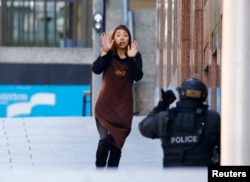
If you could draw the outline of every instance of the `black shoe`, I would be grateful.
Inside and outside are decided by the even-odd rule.
[[[117,148],[116,146],[112,145],[110,149],[110,153],[108,161],[108,167],[118,167],[119,165],[119,163],[121,155],[121,149]]]
[[[96,167],[105,167],[106,165],[106,163],[109,152],[110,149],[113,141],[113,137],[110,135],[109,135],[104,139],[99,141],[98,146],[96,153],[96,163],[95,161]]]

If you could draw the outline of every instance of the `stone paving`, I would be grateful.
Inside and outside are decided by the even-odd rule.
[[[206,179],[206,169],[172,169],[166,171],[162,167],[162,151],[160,141],[145,138],[138,132],[138,123],[143,117],[138,116],[133,119],[132,131],[127,139],[122,151],[122,155],[119,168],[116,170],[97,170],[94,165],[95,155],[98,139],[98,135],[93,117],[57,117],[13,118],[0,118],[0,177],[1,181],[11,182],[30,181],[61,181],[77,181],[144,181],[162,181],[162,179],[171,176],[171,182],[176,178],[180,178],[184,174],[188,176],[194,181],[192,174],[198,176],[197,181],[201,182],[201,179]],[[181,170],[182,175],[178,175]],[[185,182],[189,179],[185,177]]]

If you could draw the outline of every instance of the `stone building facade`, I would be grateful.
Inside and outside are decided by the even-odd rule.
[[[222,26],[222,10],[223,0],[129,0],[128,9],[132,11],[133,17],[133,31],[134,37],[139,43],[139,48],[142,55],[144,76],[142,80],[135,84],[135,107],[134,109],[137,115],[146,115],[155,105],[160,97],[159,92],[159,88],[170,89],[175,89],[186,77],[196,77],[202,79],[207,85],[209,89],[208,102],[212,109],[220,110],[220,89]],[[30,63],[47,64],[51,63],[74,64],[91,64],[93,61],[93,48],[68,48],[20,47],[0,47],[0,64],[11,63]],[[110,0],[106,1],[106,20],[105,22],[106,30],[109,31],[117,25],[124,23],[124,7],[123,1]]]
[[[223,0],[170,0],[166,1],[162,0],[157,0],[160,5],[157,10],[159,26],[158,41],[158,64],[157,62],[158,70],[158,79],[157,86],[165,88],[174,88],[180,84],[185,79],[189,77],[195,77],[203,80],[208,85],[208,103],[212,109],[220,111],[220,86],[221,64],[222,21],[222,10]]]
[[[128,10],[131,10],[133,15],[133,25],[134,27],[133,32],[134,38],[138,40],[143,60],[143,65],[144,77],[140,82],[135,83],[134,90],[135,99],[134,106],[134,110],[137,115],[145,115],[155,104],[154,100],[156,80],[156,73],[155,62],[156,58],[155,54],[156,34],[156,0],[148,0],[144,1],[140,0],[135,0],[128,4]],[[4,67],[16,65],[23,67],[30,64],[36,66],[36,68],[40,65],[48,65],[53,64],[55,69],[57,64],[68,65],[91,65],[95,58],[95,54],[100,51],[95,49],[94,45],[91,47],[46,47],[24,46],[26,47],[18,46],[7,46],[2,44],[3,37],[6,37],[3,30],[4,26],[2,26],[4,14],[3,8],[0,5],[0,21],[1,25],[0,32],[0,66]],[[110,0],[105,2],[105,11],[106,16],[105,25],[105,31],[109,32],[116,26],[119,24],[124,24],[124,3],[125,1]],[[89,22],[83,26],[88,25],[92,31],[87,37],[92,39],[93,43],[98,39],[99,41],[99,36],[92,27],[92,22]],[[82,5],[85,9],[89,9],[95,6],[94,3],[100,2],[96,0],[93,0],[91,4],[89,0],[82,0]],[[0,81],[7,80],[4,84],[8,84],[7,75],[0,74]],[[23,74],[27,75],[26,71],[22,70]],[[93,33],[97,38],[93,40]],[[83,43],[86,38],[86,36],[83,36]],[[28,76],[32,78],[32,71],[30,71],[31,75]],[[92,91],[97,88],[92,87]],[[12,80],[15,79],[12,74]],[[86,8],[89,4],[90,8]],[[89,19],[90,15],[85,19]],[[81,74],[84,78],[84,73]],[[91,46],[91,43],[87,44]],[[96,103],[92,103],[93,106]],[[19,74],[15,76],[18,77]]]

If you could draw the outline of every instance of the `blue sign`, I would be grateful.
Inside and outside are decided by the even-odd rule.
[[[50,116],[90,116],[90,104],[91,100],[90,95],[85,93],[90,93],[90,85],[85,85],[81,86],[75,85],[0,85],[0,117],[17,117]]]

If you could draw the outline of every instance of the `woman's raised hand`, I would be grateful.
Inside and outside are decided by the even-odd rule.
[[[101,35],[102,47],[102,51],[107,52],[109,52],[111,49],[113,45],[114,41],[115,40],[110,40],[109,34],[106,34],[104,31]]]
[[[137,54],[138,50],[138,44],[136,40],[134,40],[131,44],[131,46],[128,46],[127,54],[129,57],[133,57]]]

